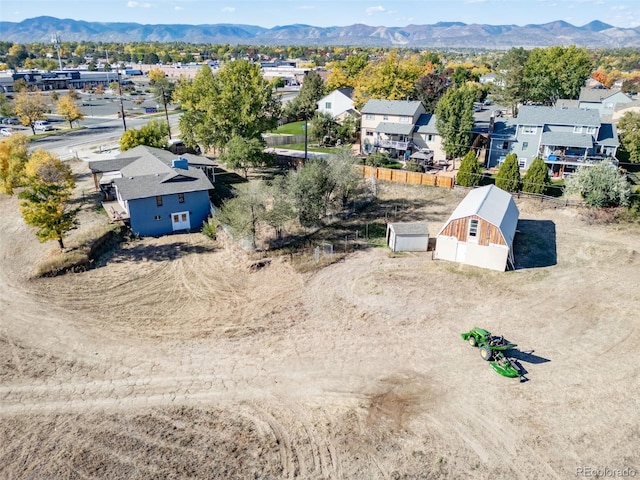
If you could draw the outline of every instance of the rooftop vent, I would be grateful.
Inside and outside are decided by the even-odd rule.
[[[189,166],[188,164],[188,160],[182,157],[173,160],[172,163],[172,167],[178,169],[188,170]]]

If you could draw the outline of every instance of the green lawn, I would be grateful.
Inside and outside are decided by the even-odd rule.
[[[338,147],[322,147],[312,146],[313,145],[309,144],[307,150],[309,152],[335,153],[341,149]],[[277,148],[280,148],[293,150],[304,151],[305,149],[304,143],[297,143],[299,144],[282,145]]]
[[[282,134],[304,134],[304,128],[305,121],[300,121],[298,122],[294,122],[286,124],[271,132],[271,133]]]

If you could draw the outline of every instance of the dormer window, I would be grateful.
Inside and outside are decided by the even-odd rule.
[[[573,132],[578,134],[582,133],[582,131],[583,127],[581,126],[574,126]]]

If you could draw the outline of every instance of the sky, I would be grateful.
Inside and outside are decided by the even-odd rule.
[[[50,16],[77,20],[111,22],[132,22],[144,24],[212,24],[227,23],[253,25],[269,28],[280,25],[303,24],[322,27],[351,25],[358,23],[374,26],[405,26],[411,24],[430,24],[454,21],[495,25],[514,25],[541,24],[561,19],[579,27],[596,19],[617,27],[640,27],[640,0],[385,0],[129,0],[0,0],[0,20],[14,22],[39,16]]]

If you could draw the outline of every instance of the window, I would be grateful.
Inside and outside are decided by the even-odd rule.
[[[523,126],[522,127],[522,133],[525,134],[536,134],[537,132],[537,127],[535,126],[531,126],[525,125]]]
[[[596,127],[590,126],[592,127],[586,127],[586,133],[589,134],[596,134]]]
[[[389,120],[389,116],[388,115],[384,115],[383,117],[383,121],[387,121]]]
[[[184,203],[185,199],[184,198],[184,193],[178,193],[178,202],[180,203]]]
[[[609,102],[605,104],[605,108],[609,109],[613,109],[614,105],[613,103]]]
[[[399,118],[399,122],[402,123],[409,123],[410,119],[410,117],[404,116],[400,116]]]
[[[365,117],[366,120],[373,120],[375,119],[375,115],[373,114],[366,114]]]
[[[372,130],[366,130],[365,135],[365,136],[369,137],[373,137],[374,133]]]
[[[327,110],[331,110],[332,106],[332,103],[330,102],[325,102],[325,109]]]
[[[521,158],[519,159],[518,160],[518,164],[520,169],[524,169],[526,164],[526,158]]]
[[[425,136],[425,140],[429,142],[432,142],[434,139],[434,135],[432,134],[428,134]]]
[[[161,220],[161,216],[159,215],[157,215],[153,218],[156,220]]]
[[[478,229],[478,220],[476,219],[471,219],[469,225],[469,240],[472,241],[477,241]]]
[[[501,149],[504,150],[508,150],[509,148],[509,142],[505,141],[502,144],[502,145]]]
[[[157,206],[161,206],[163,205],[163,201],[162,196],[156,196],[156,202]]]
[[[526,151],[528,148],[528,142],[523,142],[522,145],[522,151]]]
[[[580,126],[576,126],[578,125],[574,126],[573,132],[576,133],[582,133],[582,128],[584,127]]]

